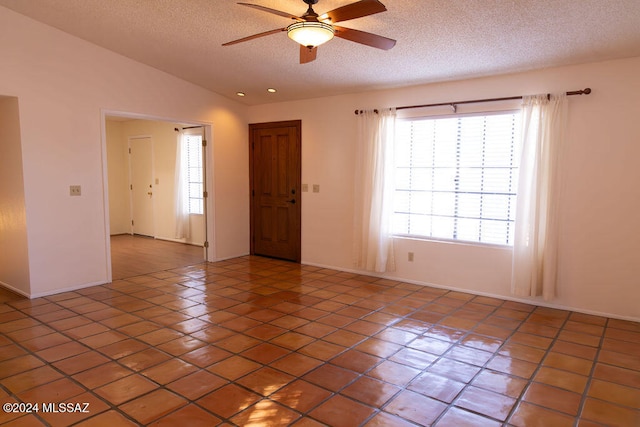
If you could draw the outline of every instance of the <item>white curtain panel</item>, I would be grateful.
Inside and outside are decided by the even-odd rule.
[[[190,239],[190,234],[189,208],[188,191],[188,181],[187,177],[188,165],[188,159],[187,138],[184,131],[178,132],[177,143],[175,177],[175,216],[176,220],[175,239]]]
[[[391,225],[393,205],[393,172],[394,168],[393,155],[394,151],[393,144],[396,114],[395,109],[377,110],[379,111],[365,111],[358,115],[358,132],[356,144],[354,231],[354,263],[357,268],[375,272],[395,271],[395,263]]]
[[[512,284],[512,293],[519,296],[542,296],[546,301],[554,298],[556,293],[559,228],[558,222],[561,182],[560,184],[559,161],[563,144],[567,110],[567,100],[565,93],[549,96],[545,94],[524,97],[522,108],[522,151],[517,198],[513,255]]]

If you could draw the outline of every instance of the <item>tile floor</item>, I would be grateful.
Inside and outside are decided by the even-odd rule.
[[[184,426],[401,426],[640,426],[640,324],[534,306],[255,257],[246,257],[217,263],[205,264],[138,276],[110,284],[33,300],[8,298],[0,302],[0,403],[40,403],[39,413],[24,414],[0,412],[0,426],[133,426],[137,425]],[[42,403],[89,403],[88,412],[43,412]]]

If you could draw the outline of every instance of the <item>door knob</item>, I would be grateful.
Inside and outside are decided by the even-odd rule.
[[[295,199],[292,199],[287,201],[289,203],[295,204],[296,202],[296,200]]]
[[[152,196],[152,192],[150,192],[146,193],[150,196]]]

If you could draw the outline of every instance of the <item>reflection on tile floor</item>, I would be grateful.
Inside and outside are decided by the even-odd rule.
[[[241,258],[139,276],[105,285],[33,300],[7,298],[0,303],[0,403],[40,403],[38,413],[0,413],[1,426],[69,425],[90,426],[180,425],[191,426],[235,425],[244,426],[418,426],[640,426],[640,324],[552,309],[256,257]],[[87,412],[45,412],[42,403],[89,403]]]

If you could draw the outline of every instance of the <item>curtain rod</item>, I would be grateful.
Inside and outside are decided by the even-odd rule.
[[[406,106],[396,107],[396,110],[412,109],[417,108],[435,107],[440,106],[449,106],[453,107],[455,112],[457,105],[464,104],[491,102],[501,101],[522,99],[524,96],[514,96],[510,97],[492,98],[452,102],[447,102],[428,104],[420,105]],[[571,91],[567,91],[565,94],[569,96],[574,95],[587,95],[591,93],[591,88],[586,88],[582,90]],[[365,111],[362,110],[355,110],[355,115],[361,114]],[[546,95],[550,98],[550,93]],[[377,109],[373,112],[378,113]]]
[[[200,128],[205,127],[201,125],[199,126],[195,126],[183,127],[182,130],[189,129]],[[178,128],[174,128],[174,131],[178,132],[181,130]]]

